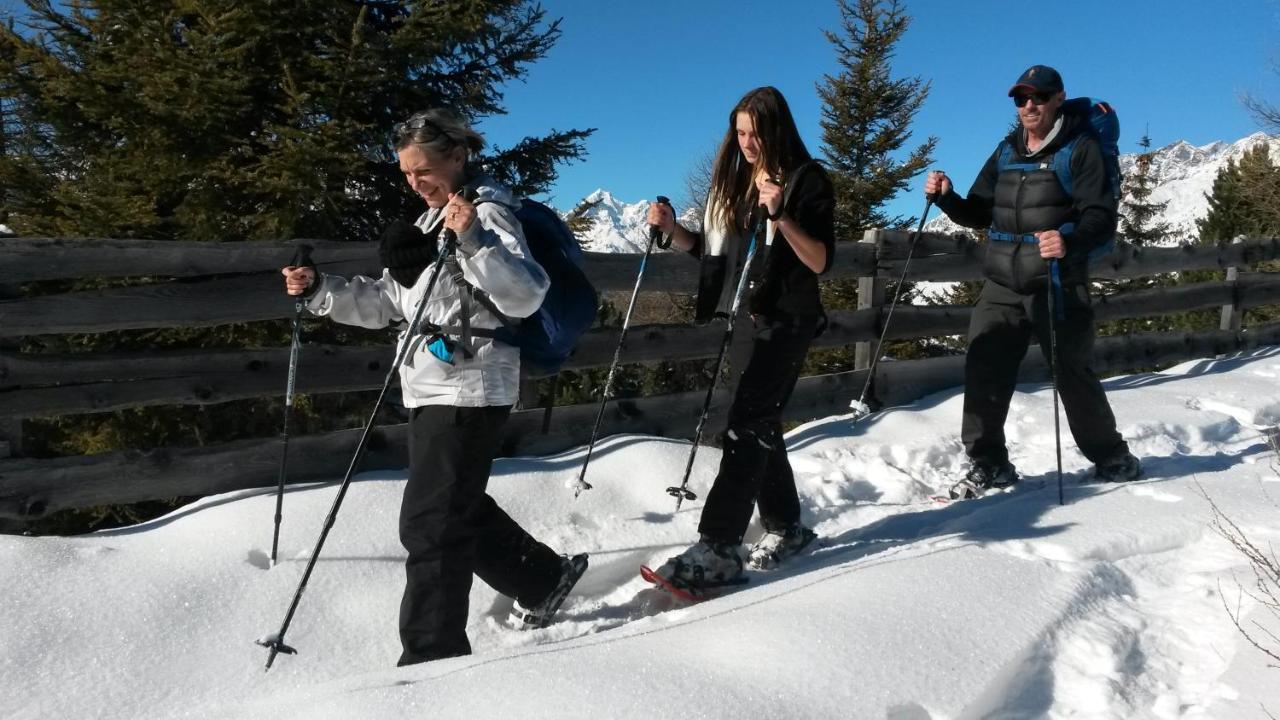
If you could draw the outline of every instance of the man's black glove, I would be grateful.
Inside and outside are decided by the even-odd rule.
[[[424,270],[436,260],[438,254],[436,236],[432,234],[425,234],[416,226],[403,220],[395,220],[382,233],[379,254],[382,265],[388,269],[393,279],[406,288],[412,287]]]

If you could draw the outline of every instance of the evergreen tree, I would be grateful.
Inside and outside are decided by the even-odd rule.
[[[1120,234],[1123,239],[1136,246],[1152,246],[1169,235],[1169,224],[1156,221],[1169,202],[1154,202],[1150,199],[1155,187],[1155,180],[1152,174],[1151,165],[1154,154],[1150,151],[1151,141],[1149,135],[1145,133],[1138,143],[1142,151],[1137,156],[1134,169],[1125,180],[1123,190],[1124,199],[1122,205]]]
[[[373,239],[389,219],[405,214],[413,202],[393,161],[388,135],[394,123],[423,108],[447,105],[472,120],[502,112],[502,83],[525,76],[529,65],[545,55],[559,35],[558,21],[544,23],[544,11],[526,0],[459,0],[452,2],[243,3],[236,0],[86,0],[66,8],[49,0],[28,0],[30,33],[0,27],[0,101],[8,112],[8,146],[0,161],[0,185],[9,189],[8,210],[19,233],[200,240],[282,239],[290,236]],[[495,174],[522,192],[543,189],[555,178],[555,163],[581,156],[588,131],[570,130],[533,138],[490,154]]]
[[[0,25],[0,190],[9,225],[20,234],[213,241],[280,240],[296,237],[373,240],[390,220],[420,209],[394,162],[390,137],[393,124],[422,109],[444,105],[472,121],[504,112],[503,86],[525,74],[553,46],[561,30],[533,0],[352,0],[345,2],[240,2],[236,0],[27,0],[21,26]],[[168,445],[197,445],[276,433],[280,426],[281,402],[266,398],[205,406],[150,408],[25,422],[33,454],[80,453]],[[287,345],[288,322],[26,338],[21,350],[28,353]],[[544,190],[555,180],[557,164],[581,157],[590,130],[551,131],[504,148],[489,148],[480,163],[522,195]],[[359,424],[367,414],[372,394],[299,396],[295,429],[301,434]],[[306,331],[315,342],[388,342],[384,335],[323,322]],[[123,282],[112,280],[61,284],[60,290]]]
[[[566,223],[581,245],[586,246],[582,236],[591,231],[595,227],[597,220],[587,215],[589,211],[596,207],[602,202],[603,198],[593,201],[586,199],[582,200],[566,217]]]
[[[1211,193],[1206,195],[1209,206],[1208,214],[1197,223],[1201,243],[1227,242],[1239,236],[1275,236],[1280,234],[1280,170],[1273,161],[1267,144],[1259,144],[1245,152],[1238,162],[1232,160],[1221,170],[1215,179]]]
[[[1122,190],[1118,236],[1130,244],[1141,247],[1154,246],[1171,235],[1168,223],[1156,221],[1167,206],[1167,202],[1152,202],[1150,198],[1156,183],[1151,166],[1154,155],[1150,150],[1151,140],[1146,132],[1137,143],[1142,150],[1137,156],[1133,170],[1125,177]],[[1115,280],[1095,280],[1093,284],[1097,294],[1116,295],[1170,284],[1171,280],[1147,276]],[[1101,330],[1102,334],[1129,333],[1159,329],[1162,322],[1157,318],[1130,318],[1112,322]]]
[[[910,123],[929,93],[929,84],[918,78],[893,79],[889,70],[895,46],[909,27],[910,18],[897,0],[838,0],[843,34],[828,31],[825,36],[836,48],[840,73],[826,76],[817,89],[823,103],[822,120],[824,152],[836,190],[836,233],[839,240],[859,239],[864,228],[902,227],[912,223],[912,217],[888,217],[882,209],[885,202],[907,187],[908,181],[929,166],[937,140],[933,137],[912,149],[903,161],[894,157],[911,138]]]
[[[1156,185],[1151,166],[1154,155],[1150,150],[1151,140],[1146,132],[1137,143],[1142,151],[1137,155],[1133,170],[1125,177],[1122,188],[1118,237],[1135,246],[1153,246],[1170,235],[1168,224],[1156,220],[1169,204],[1152,202],[1150,197]],[[1093,280],[1095,295],[1114,295],[1176,284],[1176,278],[1147,276],[1114,280]],[[1177,322],[1164,317],[1128,318],[1107,323],[1098,329],[1101,336],[1171,329]]]
[[[937,140],[933,137],[909,150],[904,160],[897,157],[912,137],[911,122],[928,95],[930,85],[918,77],[893,79],[890,65],[897,44],[910,25],[910,18],[898,0],[837,0],[841,16],[841,32],[826,31],[825,35],[835,48],[839,72],[825,77],[816,87],[822,102],[823,151],[835,189],[835,229],[837,241],[860,241],[865,229],[913,226],[916,218],[886,215],[883,204],[907,189],[909,180],[924,171],[931,161]],[[823,283],[823,304],[832,309],[856,307],[856,280]],[[844,366],[853,354],[849,351],[838,351],[821,365],[826,371]],[[898,343],[888,350],[897,355],[919,355],[916,343]],[[903,284],[900,303],[909,303],[912,295],[910,283]],[[892,283],[888,289],[890,296],[897,290]]]
[[[1198,221],[1199,236],[1198,242],[1206,244],[1229,242],[1237,237],[1275,236],[1280,233],[1280,214],[1271,211],[1268,198],[1280,194],[1280,168],[1276,167],[1265,145],[1259,145],[1247,151],[1238,162],[1231,159],[1218,173],[1211,192],[1207,195],[1209,210],[1206,216]],[[1125,334],[1142,331],[1186,330],[1191,331],[1218,329],[1220,314],[1215,308],[1146,318],[1132,318],[1109,323],[1100,330],[1100,334]],[[1123,287],[1166,287],[1222,280],[1225,274],[1217,269],[1184,272],[1153,278],[1139,278],[1126,282]],[[1276,315],[1274,309],[1265,307],[1249,310],[1249,317],[1267,322]],[[1264,264],[1258,270],[1275,271],[1274,264]]]

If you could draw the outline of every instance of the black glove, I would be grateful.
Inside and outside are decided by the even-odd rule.
[[[396,282],[407,288],[412,287],[425,269],[436,260],[438,252],[435,234],[426,234],[416,226],[403,220],[395,220],[382,233],[379,254],[382,265],[389,270],[392,277]]]

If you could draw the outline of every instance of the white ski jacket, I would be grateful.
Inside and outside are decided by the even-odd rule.
[[[512,319],[527,317],[539,308],[550,284],[545,271],[532,259],[520,224],[514,213],[521,203],[512,193],[485,176],[470,183],[477,189],[476,220],[458,239],[457,259],[466,282],[487,293],[497,309]],[[460,348],[455,350],[452,365],[430,353],[425,342],[413,342],[406,327],[399,335],[397,352],[406,341],[414,344],[400,371],[404,406],[449,405],[467,407],[513,405],[519,397],[520,352],[517,347],[485,337],[473,337],[475,355],[468,359]],[[382,328],[394,322],[411,320],[428,283],[434,264],[426,268],[412,287],[406,288],[394,280],[385,268],[380,279],[358,276],[349,279],[321,274],[315,291],[308,301],[308,310],[317,315],[327,315],[337,322],[369,328]],[[444,269],[439,276],[423,316],[423,323],[453,328],[461,326],[461,292],[465,292]],[[471,329],[497,329],[502,322],[476,300],[469,301]],[[415,222],[423,231],[432,230],[444,220],[440,209],[430,209]]]

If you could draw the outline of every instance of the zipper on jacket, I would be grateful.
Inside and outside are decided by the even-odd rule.
[[[1015,238],[1013,252],[1011,256],[1011,275],[1012,283],[1015,288],[1022,287],[1020,275],[1020,253],[1024,244],[1021,237],[1021,222],[1020,211],[1022,206],[1027,174],[1025,170],[1019,170],[1019,182],[1015,197],[1014,211],[1015,215]]]

